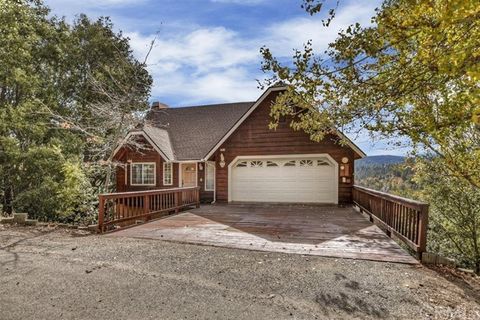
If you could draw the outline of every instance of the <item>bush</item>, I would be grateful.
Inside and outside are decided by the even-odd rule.
[[[91,223],[95,218],[95,196],[89,181],[84,172],[80,161],[74,160],[66,160],[59,148],[43,146],[32,148],[18,159],[19,163],[15,169],[19,178],[15,184],[15,196],[14,207],[17,212],[27,212],[29,217],[45,221],[55,221],[67,223]]]
[[[58,213],[57,220],[61,220],[70,223],[89,223],[94,222],[96,210],[95,211],[96,199],[93,189],[79,162],[66,162],[62,168],[62,173],[64,177],[63,183],[59,187],[58,195],[61,200],[57,213]]]

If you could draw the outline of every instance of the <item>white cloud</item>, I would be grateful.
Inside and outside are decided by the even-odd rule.
[[[358,22],[368,25],[375,3],[369,1],[360,5],[356,3],[341,5],[334,20],[328,28],[323,27],[320,16],[309,17],[305,14],[286,20],[267,25],[258,24],[255,34],[244,34],[242,30],[237,31],[220,26],[207,27],[195,25],[194,21],[185,20],[179,26],[180,20],[173,20],[160,27],[160,33],[148,61],[148,69],[154,79],[152,99],[175,101],[179,104],[202,103],[228,101],[251,100],[257,99],[260,94],[255,80],[264,76],[260,71],[261,58],[258,49],[264,45],[272,49],[274,55],[281,58],[290,57],[294,48],[300,48],[309,39],[313,39],[315,49],[319,52],[325,50],[328,44],[335,39],[339,29],[344,28],[353,23]],[[123,14],[112,19],[129,39],[137,59],[143,60],[154,37],[154,33],[159,27],[159,21],[143,20]],[[138,2],[146,2],[150,0],[46,0],[47,4],[65,14],[72,15],[79,12],[87,12],[91,15],[108,13],[113,8],[137,6]],[[267,0],[209,0],[213,2],[245,4],[259,4]],[[147,29],[152,33],[141,32]]]
[[[265,44],[277,55],[284,56],[291,56],[293,49],[301,49],[308,40],[312,40],[314,49],[318,52],[322,52],[327,48],[328,44],[335,40],[340,30],[345,30],[348,26],[358,22],[364,26],[370,24],[371,17],[374,15],[375,1],[364,4],[353,3],[344,7],[340,6],[336,14],[329,27],[324,27],[321,20],[318,16],[308,17],[300,17],[280,22],[267,27],[267,32],[268,36],[265,40]]]
[[[247,5],[254,5],[263,3],[267,1],[268,0],[210,0],[211,2],[218,3],[234,4]]]
[[[95,8],[118,7],[134,5],[139,5],[148,1],[149,0],[84,0],[78,1],[80,0],[47,0],[46,3],[53,8],[58,7],[70,7],[74,9],[82,8],[87,9]]]
[[[267,45],[277,57],[290,57],[294,48],[300,48],[308,39],[312,39],[317,52],[321,52],[327,48],[328,43],[334,41],[340,29],[344,28],[356,22],[366,25],[370,23],[370,18],[373,14],[374,6],[351,4],[340,9],[329,28],[323,27],[320,17],[300,17],[291,19],[260,28],[255,36],[247,38],[232,30],[222,27],[202,28],[191,31],[169,35],[160,34],[154,49],[149,60],[149,70],[154,78],[153,98],[162,100],[162,96],[178,95],[183,103],[191,103],[244,100],[256,99],[260,94],[255,79],[263,77],[259,70],[261,59],[258,49],[263,45]],[[136,32],[127,34],[131,39],[132,46],[139,57],[144,57],[149,43],[153,39],[152,35],[144,36]]]
[[[251,74],[250,70],[252,65],[257,65],[260,59],[257,46],[247,40],[241,38],[237,33],[222,27],[199,29],[183,35],[165,36],[160,35],[148,59],[148,68],[155,81],[154,88],[152,94],[154,98],[162,100],[162,96],[176,95],[186,103],[197,103],[207,101],[234,101],[255,99],[259,94],[255,80],[256,74]],[[137,57],[141,59],[146,55],[150,44],[155,36],[151,35],[145,36],[135,32],[124,34],[131,39],[130,43]]]

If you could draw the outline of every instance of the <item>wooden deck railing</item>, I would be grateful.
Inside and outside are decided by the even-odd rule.
[[[417,253],[417,256],[420,260],[422,254],[426,249],[428,217],[429,204],[397,196],[358,186],[353,186],[353,201],[361,210],[369,215],[372,221],[378,224],[385,229],[388,235],[394,235],[401,240]]]
[[[176,212],[183,208],[191,206],[199,207],[199,187],[193,187],[191,188],[177,188],[157,190],[133,192],[127,192],[104,194],[99,195],[99,206],[98,223],[99,231],[102,232],[111,229],[115,226],[124,226],[135,223],[138,220],[148,221],[153,215],[157,215],[161,213]]]

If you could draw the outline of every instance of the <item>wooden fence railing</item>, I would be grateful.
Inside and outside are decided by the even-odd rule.
[[[124,226],[135,223],[138,220],[148,221],[154,215],[162,213],[177,212],[183,208],[193,206],[199,207],[199,187],[194,187],[190,188],[177,188],[157,190],[133,192],[127,192],[104,194],[99,195],[99,204],[98,223],[99,231],[102,232],[111,229],[115,226]]]
[[[422,254],[426,249],[428,217],[429,204],[397,196],[358,186],[353,186],[353,202],[364,212],[370,215],[371,220],[385,229],[388,235],[394,235],[401,240],[417,253],[417,256],[420,260]]]

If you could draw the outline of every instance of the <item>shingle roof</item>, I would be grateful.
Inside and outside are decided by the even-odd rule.
[[[222,138],[248,110],[256,102],[243,102],[236,103],[183,107],[151,110],[146,117],[146,123],[143,128],[143,130],[164,154],[172,160],[198,160],[203,158]]]
[[[160,128],[146,124],[142,129],[150,138],[156,145],[156,147],[162,151],[168,159],[172,160],[176,158],[175,157],[168,131],[162,128]]]

